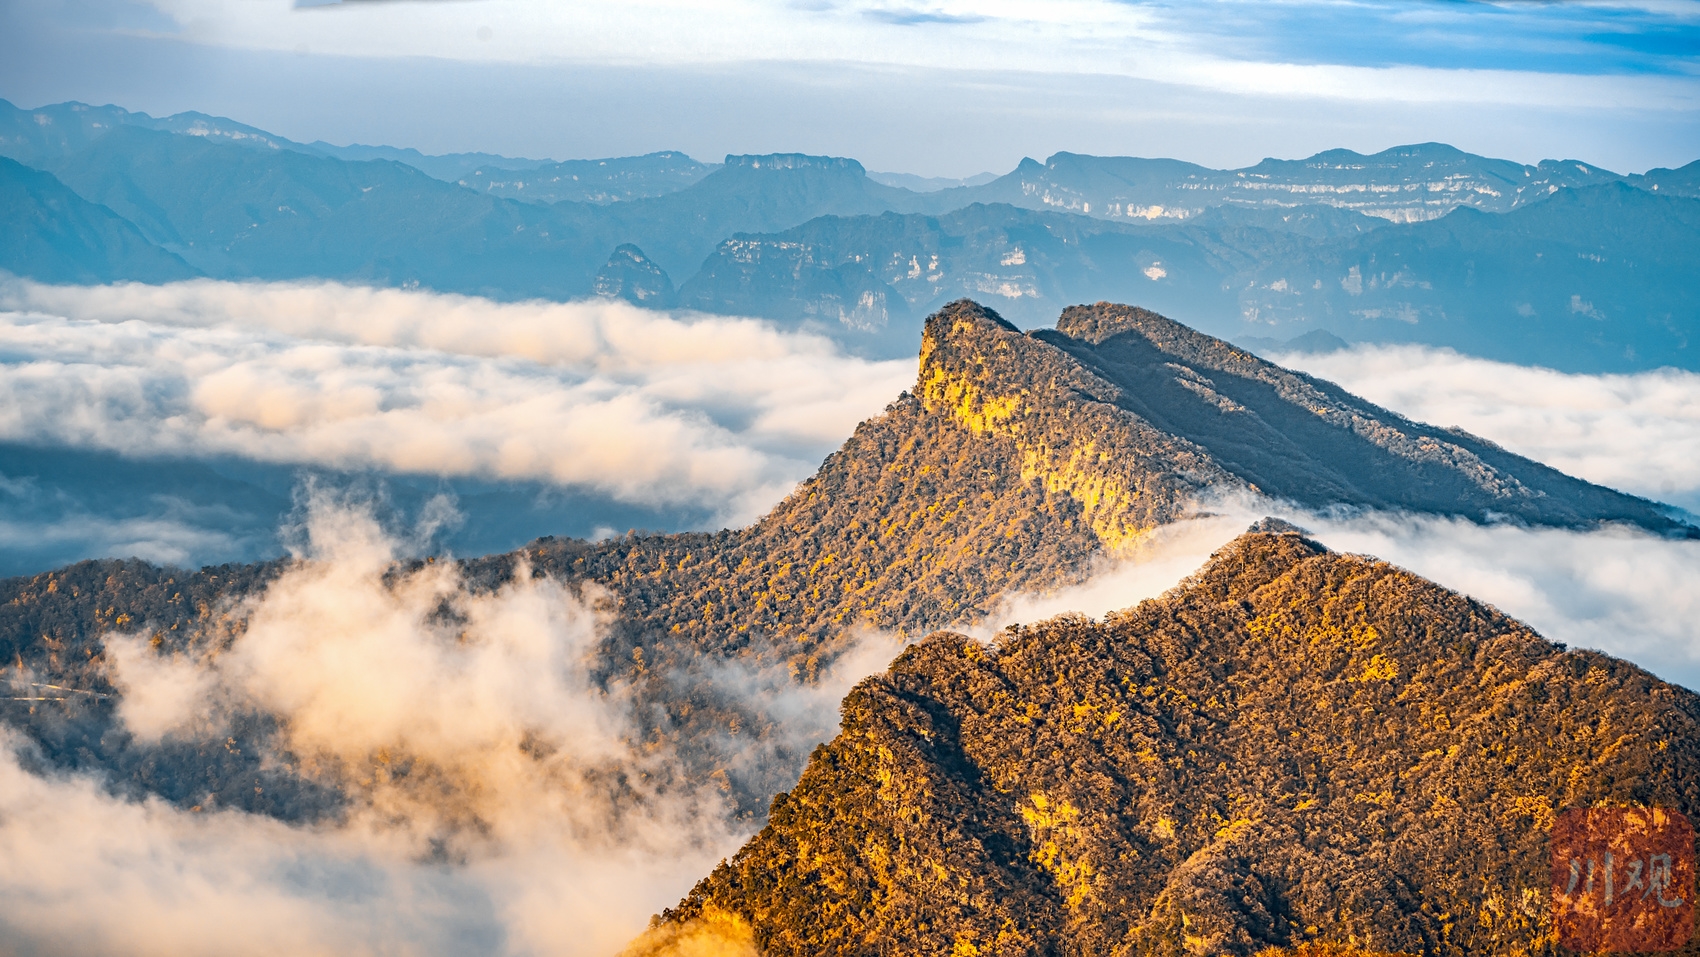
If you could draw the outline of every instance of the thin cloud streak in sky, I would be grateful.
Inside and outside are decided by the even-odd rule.
[[[1370,153],[1400,144],[1435,141],[1523,162],[1570,156],[1623,172],[1686,164],[1697,155],[1694,76],[1532,73],[1485,56],[1450,66],[1350,61],[1228,45],[1214,35],[1175,34],[1155,15],[1110,26],[1079,18],[1059,28],[1018,29],[1008,23],[887,25],[871,22],[850,7],[826,12],[656,7],[631,13],[560,4],[542,12],[496,3],[389,3],[326,11],[243,7],[260,21],[245,27],[239,9],[209,4],[198,24],[235,20],[234,33],[191,40],[179,32],[130,27],[102,33],[83,22],[61,23],[34,7],[0,8],[0,94],[26,107],[73,99],[165,114],[191,109],[225,115],[304,142],[378,142],[436,153],[475,150],[554,158],[631,155],[672,148],[710,161],[729,153],[788,151],[854,156],[873,168],[961,177],[1065,150],[1102,155],[1168,156],[1226,169],[1343,146]],[[360,44],[396,43],[434,18],[444,18],[437,47],[360,53]],[[490,57],[502,44],[536,39],[542,58]],[[788,21],[852,20],[816,35]],[[548,16],[591,18],[564,37]],[[1028,16],[1048,16],[1052,5],[1027,5]],[[689,46],[729,58],[704,62]],[[738,24],[737,36],[718,37],[726,21]],[[261,48],[236,42],[250,28]],[[619,19],[647,16],[641,28]],[[352,47],[331,43],[344,31]]]
[[[20,282],[1,289],[0,338],[7,374],[0,382],[0,437],[135,454],[223,455],[327,467],[534,480],[591,488],[634,503],[713,506],[729,524],[752,520],[810,472],[863,419],[875,414],[913,381],[913,362],[870,362],[847,357],[819,337],[783,334],[755,321],[717,318],[681,319],[608,302],[499,304],[473,298],[323,284],[253,285],[201,282],[170,286],[46,287]]]

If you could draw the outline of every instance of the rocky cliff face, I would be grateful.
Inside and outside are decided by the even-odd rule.
[[[1565,651],[1490,608],[1374,559],[1333,554],[1294,530],[1267,526],[1237,539],[1173,592],[1097,622],[1073,616],[1008,631],[990,646],[947,633],[934,634],[844,700],[842,733],[815,752],[797,787],[775,799],[768,826],[660,920],[661,928],[637,952],[664,953],[654,942],[697,930],[769,956],[856,954],[1247,954],[1307,941],[1432,954],[1525,954],[1551,951],[1546,833],[1559,809],[1605,803],[1700,809],[1700,697],[1600,654]]]
[[[596,275],[593,286],[595,294],[600,297],[625,300],[634,304],[660,308],[670,307],[675,301],[675,291],[670,277],[634,244],[621,244],[614,250],[608,261]]]

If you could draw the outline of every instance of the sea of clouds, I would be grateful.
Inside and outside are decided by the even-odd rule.
[[[27,744],[7,731],[0,752],[0,941],[14,954],[418,954],[611,955],[749,836],[718,789],[683,780],[667,747],[645,748],[628,689],[592,680],[589,658],[607,624],[596,593],[522,575],[494,592],[468,589],[449,562],[386,578],[393,559],[414,549],[349,499],[312,494],[297,545],[302,562],[249,602],[245,636],[221,655],[162,658],[134,634],[107,637],[122,723],[141,740],[216,740],[233,714],[262,709],[283,717],[287,747],[308,773],[343,785],[352,802],[345,816],[299,825],[209,805],[197,810],[116,796],[90,775],[33,771]],[[475,470],[589,483],[619,495],[719,504],[734,521],[759,515],[855,427],[913,381],[912,363],[870,363],[752,321],[661,315],[609,304],[517,304],[323,284],[207,284],[91,289],[7,285],[0,307],[0,436],[142,451],[154,446],[285,460]],[[1014,596],[974,634],[1071,610],[1097,615],[1166,591],[1258,517],[1285,516],[1336,550],[1373,554],[1497,606],[1555,640],[1621,655],[1668,679],[1700,688],[1700,545],[1621,528],[1579,532],[1387,514],[1313,514],[1265,500],[1237,496],[1199,503],[1200,517],[1163,529],[1136,554],[1059,593]],[[1700,377],[1685,373],[1574,377],[1419,349],[1366,349],[1288,360],[1411,417],[1466,429],[1585,477],[1693,507],[1700,480]],[[882,668],[901,645],[886,636],[861,635],[818,686],[731,665],[698,676],[775,718],[792,755],[834,733],[838,700],[855,681]],[[742,758],[752,764],[779,760],[768,740]]]
[[[498,303],[479,298],[321,282],[254,284],[202,281],[157,286],[55,287],[13,279],[0,286],[0,440],[103,450],[138,456],[234,456],[262,462],[535,481],[582,487],[635,503],[713,507],[719,520],[737,524],[754,519],[813,469],[861,420],[877,413],[914,379],[914,361],[873,362],[845,355],[825,338],[782,332],[755,320],[663,314],[609,301]]]

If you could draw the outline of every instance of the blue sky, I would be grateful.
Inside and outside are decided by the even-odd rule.
[[[1656,74],[1693,77],[1700,58],[1700,4],[1623,4],[1548,2],[1489,3],[1466,0],[1319,2],[1252,2],[1229,0],[1215,4],[1151,4],[1180,29],[1233,56],[1258,60],[1371,67],[1414,66],[1448,69],[1493,69],[1579,75]],[[1203,9],[1211,10],[1211,16],[1193,16]]]
[[[301,140],[384,142],[435,151],[480,150],[559,158],[614,155],[674,147],[711,160],[726,152],[796,150],[856,156],[872,167],[941,175],[1008,170],[1020,157],[1063,151],[1173,156],[1224,167],[1340,146],[1366,151],[1431,139],[1510,159],[1575,158],[1627,172],[1700,158],[1700,1],[1463,3],[1458,0],[1219,0],[1180,2],[949,0],[913,3],[878,0],[402,0],[299,4],[282,0],[0,0],[0,95],[26,107],[67,99],[109,102],[158,114],[190,109],[222,114]]]

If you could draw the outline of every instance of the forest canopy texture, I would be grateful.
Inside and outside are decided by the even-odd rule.
[[[1098,623],[1075,615],[1008,630],[991,646],[944,631],[930,636],[844,700],[842,733],[815,751],[797,787],[775,798],[767,827],[701,883],[633,953],[669,953],[663,944],[695,929],[771,957],[868,954],[1253,954],[1284,946],[1439,954],[1553,953],[1546,834],[1559,810],[1601,804],[1700,809],[1700,698],[1619,660],[1554,645],[1497,611],[1373,558],[1334,554],[1290,527],[1266,524],[1231,543],[1182,586]]]

